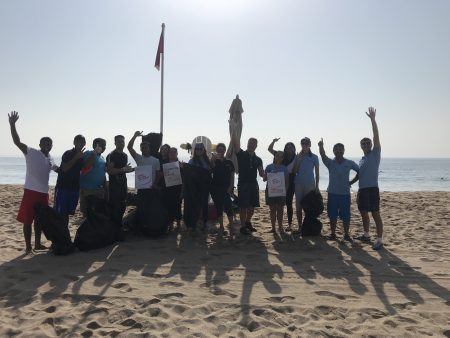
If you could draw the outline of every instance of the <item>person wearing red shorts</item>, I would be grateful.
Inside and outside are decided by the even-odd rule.
[[[16,123],[19,118],[18,112],[12,110],[11,114],[8,114],[11,133],[14,144],[21,150],[25,157],[26,161],[26,175],[24,187],[24,192],[17,218],[19,222],[23,223],[23,231],[26,247],[26,254],[33,253],[31,244],[32,230],[31,226],[35,217],[35,205],[39,203],[48,207],[48,191],[49,173],[54,168],[53,161],[49,153],[52,148],[52,139],[48,137],[44,137],[40,139],[39,150],[32,148],[21,142],[20,138],[16,129]],[[47,248],[41,244],[41,230],[35,222],[34,226],[35,234],[35,241],[34,250],[45,250]]]

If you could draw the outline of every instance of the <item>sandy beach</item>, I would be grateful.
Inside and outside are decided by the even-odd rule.
[[[254,216],[254,224],[258,231],[252,236],[240,236],[232,241],[213,234],[190,235],[184,232],[174,232],[159,240],[130,237],[124,242],[102,249],[59,256],[44,252],[24,257],[22,226],[15,219],[22,194],[22,186],[0,185],[0,336],[43,337],[98,337],[102,336],[141,337],[397,337],[450,336],[450,192],[382,192],[382,215],[385,225],[385,248],[377,253],[370,245],[358,243],[328,242],[322,238],[300,238],[296,236],[271,234],[268,208],[263,203]],[[360,217],[353,202],[351,232],[355,235],[361,228]],[[325,212],[321,217],[325,235],[330,232]],[[77,226],[71,225],[72,236]]]

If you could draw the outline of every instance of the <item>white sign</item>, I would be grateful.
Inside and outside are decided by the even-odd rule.
[[[277,172],[275,173],[267,173],[268,197],[277,197],[286,196],[285,175],[283,172]]]
[[[145,165],[141,166],[137,166],[135,169],[135,188],[138,189],[150,189],[152,186],[152,171],[153,169],[151,165]]]
[[[172,162],[163,164],[163,171],[165,182],[166,187],[176,186],[177,185],[181,185],[182,183],[182,179],[180,170],[179,163],[177,160],[176,162]]]

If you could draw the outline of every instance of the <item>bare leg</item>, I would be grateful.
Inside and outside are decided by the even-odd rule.
[[[42,230],[39,224],[35,222],[34,223],[35,241],[35,250],[44,250],[48,248],[44,246],[41,243],[41,238]]]
[[[219,215],[221,216],[218,216],[219,226],[219,232],[220,230],[223,234],[224,230],[223,219],[223,215]]]
[[[276,206],[272,205],[269,206],[270,210],[270,215],[272,230],[273,233],[275,233],[276,214]]]
[[[345,235],[346,235],[350,236],[349,235],[350,222],[348,221],[344,221],[346,222],[343,222],[344,231]]]
[[[367,211],[360,211],[362,219],[364,232],[367,234],[369,234],[369,226],[370,222],[369,215]]]
[[[377,237],[381,239],[383,236],[383,224],[379,210],[374,212],[372,212],[372,216],[374,220],[376,225]]]
[[[276,206],[277,218],[279,231],[282,233],[284,233],[283,222],[283,216],[284,206],[280,205],[278,205]]]
[[[32,229],[31,224],[23,224],[23,231],[26,247],[26,253],[28,253],[32,251],[31,243]]]
[[[302,224],[303,216],[302,210],[300,206],[298,206],[296,212],[297,219],[298,223],[298,232],[300,232]]]

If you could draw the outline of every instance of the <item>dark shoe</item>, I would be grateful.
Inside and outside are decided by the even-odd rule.
[[[377,239],[373,244],[373,249],[375,250],[379,250],[383,248],[383,243],[382,241]]]
[[[337,239],[336,235],[334,234],[330,234],[327,238],[327,240],[333,241]]]
[[[366,236],[363,234],[359,234],[361,235],[354,236],[353,239],[358,240],[365,243],[370,243],[371,239],[370,241],[370,236]]]
[[[251,233],[251,231],[247,228],[249,227],[241,227],[240,229],[240,233],[246,235],[250,235]]]
[[[350,243],[353,243],[353,239],[351,238],[349,234],[345,234],[343,238],[343,241],[346,241]]]

